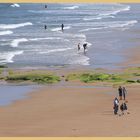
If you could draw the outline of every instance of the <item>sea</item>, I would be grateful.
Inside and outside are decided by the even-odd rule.
[[[126,4],[114,3],[107,4],[99,3],[88,4],[90,3],[51,3],[1,3],[0,6],[0,65],[6,65],[10,67],[18,67],[22,68],[29,67],[35,67],[39,68],[44,67],[56,67],[60,66],[71,67],[76,67],[83,66],[81,67],[100,68],[115,68],[120,66],[118,64],[128,59],[124,52],[129,48],[140,46],[140,4],[135,4],[131,3]],[[83,43],[87,43],[87,49],[84,53],[83,47]],[[77,46],[80,42],[80,49],[78,52]],[[61,30],[62,23],[64,26],[64,31]],[[47,29],[43,28],[46,24]]]

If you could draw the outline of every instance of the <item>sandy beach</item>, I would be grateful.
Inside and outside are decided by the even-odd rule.
[[[140,85],[135,85],[127,86],[128,94],[127,98],[128,102],[128,106],[130,114],[128,114],[121,116],[113,116],[113,100],[117,93],[117,89],[109,86],[97,86],[93,87],[85,88],[85,84],[77,84],[71,88],[69,85],[64,87],[59,85],[45,87],[42,89],[33,93],[31,93],[29,98],[24,100],[18,101],[9,106],[0,107],[0,136],[59,136],[66,136],[70,137],[87,136],[139,136],[140,132],[139,118],[140,112],[139,104],[140,100],[140,93],[139,95]]]

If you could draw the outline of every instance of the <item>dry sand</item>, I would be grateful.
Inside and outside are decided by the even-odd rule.
[[[18,101],[9,106],[0,107],[0,136],[54,136],[72,136],[76,137],[81,136],[134,136],[140,136],[140,127],[139,123],[140,109],[139,102],[140,104],[140,86],[136,85],[127,86],[128,92],[127,101],[128,99],[128,106],[130,114],[127,114],[122,116],[118,116],[113,115],[113,100],[117,93],[117,89],[109,86],[105,87],[98,87],[94,88],[92,87],[86,88],[81,86],[84,84],[79,84],[74,87],[66,86],[68,87],[58,86],[49,86],[42,89],[33,94],[30,94],[30,98],[24,100]]]

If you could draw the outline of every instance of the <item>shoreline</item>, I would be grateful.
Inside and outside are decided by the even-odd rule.
[[[128,103],[128,109],[131,114],[126,114],[122,116],[114,116],[113,111],[113,100],[116,95],[118,98],[117,90],[117,86],[113,86],[109,84],[101,82],[85,83],[78,81],[69,81],[67,82],[64,80],[66,75],[73,73],[91,72],[93,70],[87,68],[83,69],[79,69],[56,68],[51,71],[46,68],[47,71],[58,75],[61,77],[61,82],[53,84],[46,85],[33,91],[28,93],[26,99],[16,100],[10,105],[0,107],[0,124],[1,122],[0,131],[0,136],[21,136],[19,137],[28,136],[34,136],[38,137],[42,136],[49,137],[78,137],[82,136],[97,137],[113,137],[119,137],[120,136],[124,137],[136,136],[134,137],[140,136],[140,129],[139,120],[140,110],[139,105],[140,97],[139,93],[140,89],[140,84],[129,84],[123,85],[127,87],[128,93],[127,97]],[[121,65],[127,67],[122,69],[116,69],[112,70],[108,69],[94,69],[99,72],[116,73],[120,73],[125,72],[127,68],[133,68],[129,66],[128,67],[128,63],[138,63],[139,57],[137,48],[133,50],[133,55],[130,50],[125,52],[128,57],[127,62],[123,62]],[[23,72],[21,73],[28,72],[36,70],[32,69],[14,69],[12,70]],[[134,73],[136,70],[134,67]]]

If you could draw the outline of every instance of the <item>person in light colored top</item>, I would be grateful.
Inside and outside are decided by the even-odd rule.
[[[117,115],[118,114],[119,104],[119,99],[118,101],[117,97],[115,97],[114,102],[114,106],[113,107],[114,111],[114,115]]]

